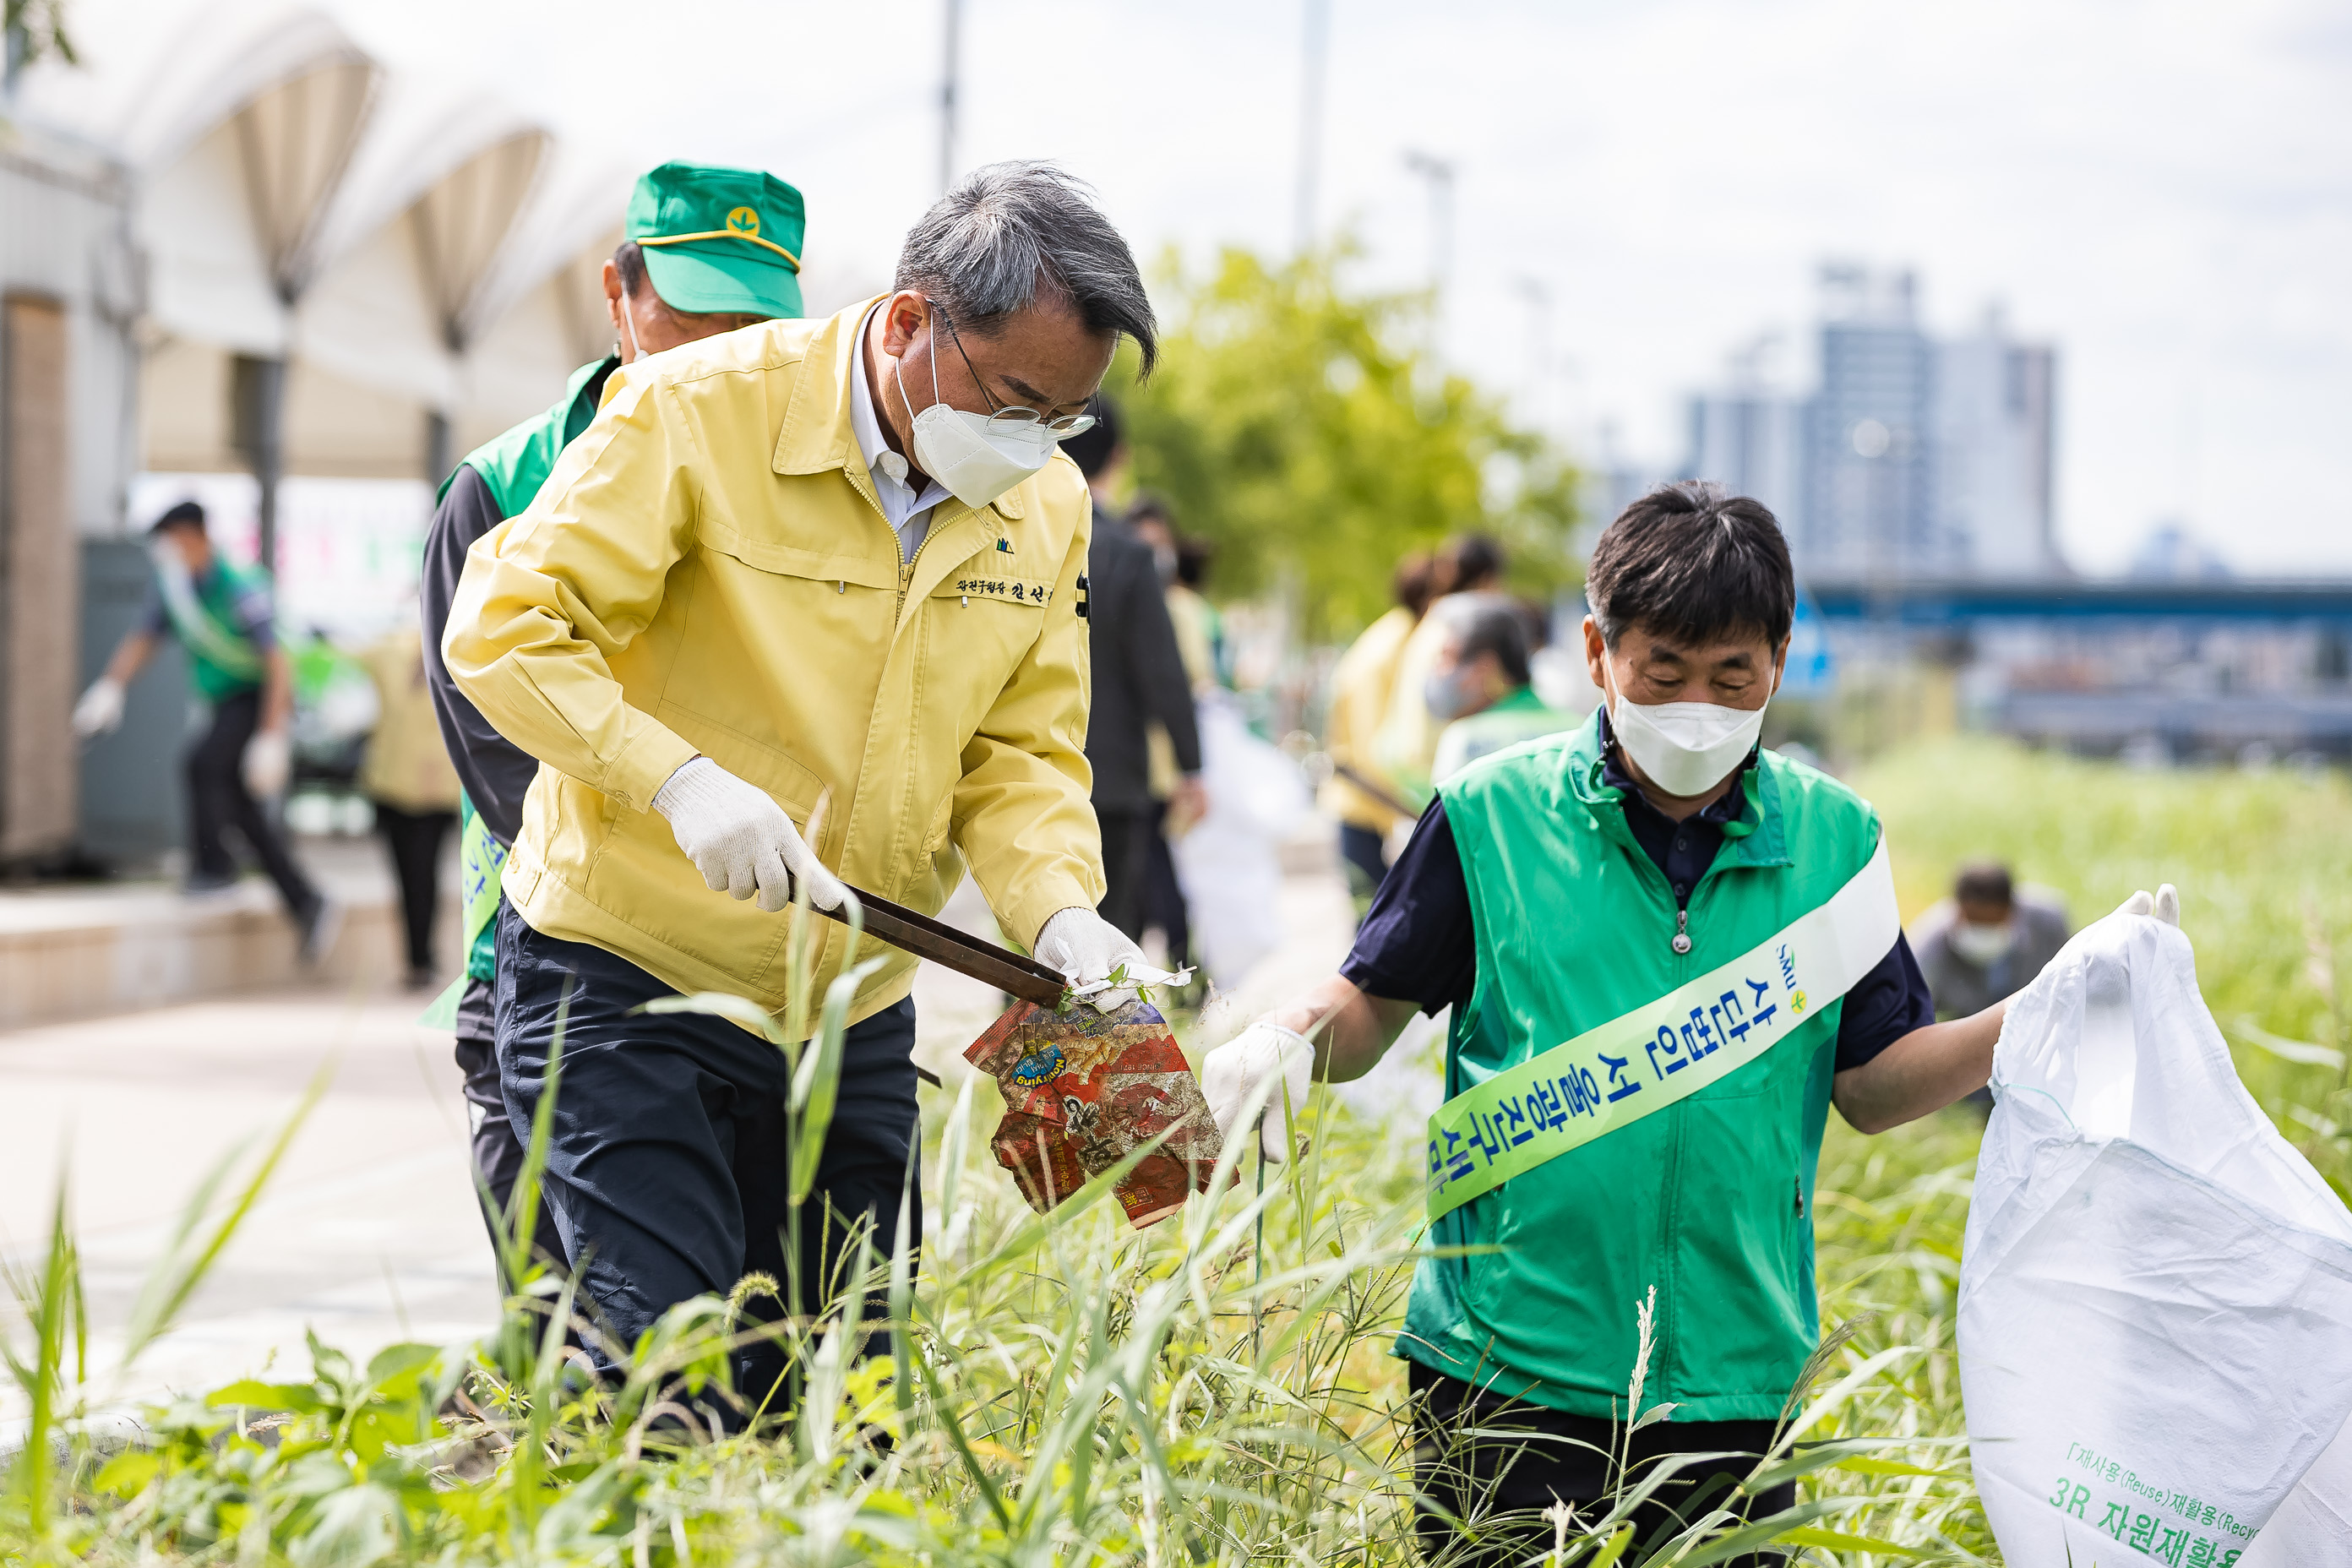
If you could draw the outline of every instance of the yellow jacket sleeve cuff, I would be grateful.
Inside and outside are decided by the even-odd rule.
[[[1034,952],[1037,937],[1045,923],[1062,910],[1073,907],[1095,910],[1098,898],[1075,880],[1054,875],[1030,882],[1011,907],[996,910],[1003,928],[1027,952]]]
[[[633,810],[650,810],[655,795],[677,769],[698,754],[693,746],[662,724],[646,719],[641,729],[613,763],[600,786],[604,793]]]

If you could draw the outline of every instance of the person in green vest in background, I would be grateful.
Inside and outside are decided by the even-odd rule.
[[[194,686],[209,710],[208,727],[185,757],[190,864],[185,887],[193,894],[227,888],[239,874],[226,835],[232,827],[244,840],[277,888],[299,934],[301,962],[313,964],[331,945],[339,911],[299,867],[265,805],[284,795],[291,772],[292,668],[274,633],[269,585],[263,573],[230,563],[210,542],[204,508],[192,499],[173,506],[152,526],[149,538],[156,581],[141,624],[117,646],[103,674],[85,691],[73,714],[75,734],[84,741],[112,731],[122,721],[127,689],[165,636],[178,638],[187,656]]]
[[[1541,1555],[1554,1539],[1539,1510],[1564,1502],[1590,1521],[1613,1491],[1661,1480],[1637,1517],[1630,1563],[1717,1509],[1759,1521],[1793,1504],[1793,1483],[1737,1489],[1777,1438],[1779,1419],[1818,1340],[1811,1209],[1816,1165],[1830,1105],[1862,1132],[1882,1131],[1948,1105],[1987,1083],[2006,1004],[1941,1024],[1902,931],[1882,828],[1870,805],[1827,775],[1759,746],[1763,712],[1784,671],[1796,600],[1782,531],[1762,504],[1696,481],[1663,487],[1633,503],[1602,533],[1590,563],[1584,653],[1605,705],[1580,728],[1486,754],[1444,782],[1381,889],[1341,970],[1209,1056],[1202,1076],[1213,1113],[1228,1136],[1259,1117],[1265,1159],[1295,1152],[1286,1108],[1304,1105],[1313,1077],[1349,1080],[1370,1069],[1416,1012],[1451,1011],[1442,1105],[1428,1123],[1428,1237],[1394,1353],[1409,1362],[1423,1542],[1452,1563],[1516,1563]],[[2170,887],[2126,906],[2178,921]],[[1667,1457],[1706,1455],[1661,1479]]]
[[[1575,728],[1578,717],[1547,706],[1530,684],[1534,638],[1530,608],[1501,594],[1466,594],[1443,598],[1433,611],[1447,632],[1424,688],[1424,702],[1441,723],[1429,783],[1439,786],[1481,757],[1519,743]]]
[[[755,323],[804,313],[798,275],[806,219],[798,190],[762,171],[670,162],[639,178],[627,206],[624,241],[604,268],[604,289],[615,336],[612,353],[574,372],[560,403],[469,453],[444,484],[424,551],[421,611],[427,673],[440,727],[462,783],[460,892],[467,959],[454,1012],[457,1059],[465,1076],[476,1163],[489,1201],[505,1210],[525,1154],[525,1136],[509,1121],[495,1058],[493,925],[501,867],[521,823],[524,796],[541,764],[491,727],[451,680],[441,649],[453,596],[474,542],[529,505],[562,449],[593,420],[611,373],[625,363]],[[541,1205],[535,1247],[557,1261],[565,1257],[548,1206]]]

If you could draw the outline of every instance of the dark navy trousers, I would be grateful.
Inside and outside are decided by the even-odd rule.
[[[509,1113],[518,1131],[530,1128],[560,1029],[562,1054],[545,1189],[569,1260],[597,1312],[627,1345],[670,1307],[704,1292],[728,1293],[747,1272],[765,1271],[784,1289],[790,1154],[786,1134],[787,1059],[777,1047],[715,1016],[636,1012],[644,1003],[677,993],[642,969],[604,949],[540,934],[504,902],[498,916],[497,1065]],[[911,998],[848,1029],[838,1100],[802,1220],[803,1311],[817,1312],[844,1293],[856,1258],[854,1230],[871,1224],[877,1261],[888,1258],[905,1192],[910,1243],[921,1237],[919,1183],[909,1183],[919,1117]],[[739,1388],[756,1402],[783,1369],[781,1352],[761,1345],[739,1363]],[[875,1294],[866,1300],[866,1316],[887,1316],[887,1302]],[[782,1308],[761,1301],[746,1316],[772,1320]]]

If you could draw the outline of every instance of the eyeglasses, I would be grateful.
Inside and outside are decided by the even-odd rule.
[[[992,409],[988,424],[1012,431],[1041,426],[1058,440],[1076,436],[1092,428],[1097,423],[1096,416],[1084,413],[1048,419],[1040,410],[1020,405],[1001,405],[961,346],[959,335],[943,310],[933,300],[931,306],[957,349],[959,354]]]

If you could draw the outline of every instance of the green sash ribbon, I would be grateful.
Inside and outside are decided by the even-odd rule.
[[[501,889],[500,879],[508,851],[490,833],[480,814],[468,808],[464,814],[460,843],[460,882],[463,949],[469,956],[478,940],[495,917]],[[463,972],[431,1005],[418,1021],[422,1027],[447,1030],[456,1028],[458,1003],[471,978]]]
[[[234,680],[258,684],[266,670],[260,652],[242,628],[222,619],[200,595],[191,575],[179,558],[159,549],[154,555],[159,592],[166,615],[176,635],[192,656],[208,661]],[[225,593],[233,596],[242,584],[233,569],[223,563],[217,567]]]
[[[1429,1120],[1428,1212],[1433,1220],[1525,1172],[1717,1083],[1786,1038],[1812,1012],[1841,997],[1884,960],[1900,931],[1900,921],[1884,837],[1868,863],[1829,899],[1746,953],[1447,1100]]]
[[[509,850],[493,837],[479,812],[468,812],[461,837],[460,890],[462,900],[462,931],[464,950],[470,952],[478,937],[495,917],[501,889],[500,877]]]

